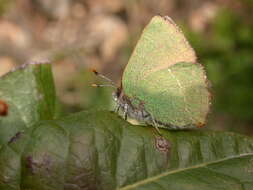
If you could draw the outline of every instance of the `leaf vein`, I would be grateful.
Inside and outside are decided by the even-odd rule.
[[[128,185],[122,188],[119,189],[121,190],[127,190],[132,189],[145,184],[152,182],[161,178],[169,175],[172,174],[185,171],[192,169],[208,166],[207,165],[218,163],[224,161],[226,161],[232,159],[243,157],[249,156],[253,156],[253,152],[249,153],[246,153],[235,156],[232,156],[225,158],[214,161],[209,162],[205,163],[203,163],[196,165],[185,168],[183,168],[171,171],[166,172],[152,177],[147,179],[142,180],[136,183]]]

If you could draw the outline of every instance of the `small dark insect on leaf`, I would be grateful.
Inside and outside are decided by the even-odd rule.
[[[17,132],[8,142],[8,144],[10,144],[14,142],[19,138],[21,137],[21,132]]]
[[[0,116],[7,116],[8,114],[8,107],[7,103],[2,100],[0,100]]]

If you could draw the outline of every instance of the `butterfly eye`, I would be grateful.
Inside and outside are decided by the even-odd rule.
[[[112,96],[115,102],[116,101],[118,100],[117,92],[113,92],[112,95]]]

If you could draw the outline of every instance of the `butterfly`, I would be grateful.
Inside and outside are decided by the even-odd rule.
[[[167,16],[154,16],[149,23],[144,29],[142,34],[131,56],[129,61],[124,70],[121,82],[121,86],[113,93],[113,98],[117,105],[116,112],[122,111],[124,119],[128,117],[133,118],[141,122],[157,127],[171,129],[183,129],[204,127],[210,104],[210,94],[208,88],[208,82],[205,71],[202,65],[197,62],[195,52],[190,45],[177,25]],[[99,76],[105,77],[97,73]]]

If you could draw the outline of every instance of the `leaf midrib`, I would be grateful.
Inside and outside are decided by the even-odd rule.
[[[185,171],[193,169],[198,168],[204,167],[208,165],[217,163],[229,160],[231,159],[240,158],[253,155],[253,153],[243,153],[245,154],[240,154],[236,156],[232,156],[221,159],[214,161],[203,163],[188,167],[165,172],[161,174],[148,178],[137,182],[133,184],[131,184],[117,190],[127,190],[138,187],[139,186],[155,181],[159,179],[168,175]]]

